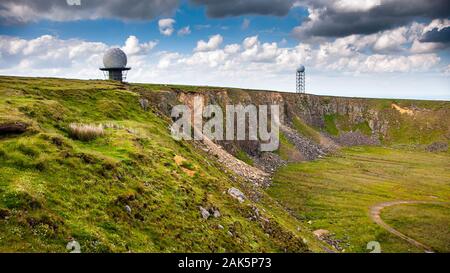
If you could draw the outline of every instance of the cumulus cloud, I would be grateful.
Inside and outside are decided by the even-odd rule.
[[[121,48],[126,54],[131,55],[139,55],[148,53],[151,50],[157,45],[157,41],[150,41],[146,43],[140,43],[138,38],[136,36],[132,35],[133,36],[129,36],[125,42],[125,46]]]
[[[247,14],[268,15],[282,16],[287,15],[290,10],[294,4],[294,0],[229,0],[225,1],[207,0],[192,0],[192,2],[198,5],[202,5],[206,7],[206,11],[208,16],[215,18],[219,18],[231,16],[238,16]]]
[[[164,18],[166,19],[161,19],[158,21],[158,25],[160,33],[166,36],[170,36],[173,34],[174,30],[174,25],[176,21],[174,19],[168,18]]]
[[[224,52],[228,54],[235,54],[239,52],[241,48],[242,47],[238,44],[229,44],[231,45],[226,45],[224,49]]]
[[[185,67],[194,67],[198,69],[205,67],[215,68],[221,71],[226,71],[239,69],[239,71],[255,71],[262,70],[264,74],[291,73],[299,63],[303,63],[310,68],[324,72],[355,73],[407,73],[417,71],[427,71],[434,68],[438,69],[441,59],[437,54],[426,52],[412,52],[405,47],[390,51],[393,45],[388,43],[381,46],[382,37],[394,36],[402,32],[406,41],[410,41],[415,37],[406,30],[401,28],[376,35],[365,36],[361,35],[353,35],[337,39],[317,46],[313,44],[301,43],[294,47],[284,47],[276,42],[261,42],[258,36],[251,36],[244,39],[241,45],[233,44],[225,45],[222,49],[218,46],[222,43],[220,38],[213,39],[212,36],[208,42],[199,41],[197,48],[192,55],[178,55],[178,58],[171,58],[165,67],[181,64]],[[409,44],[402,40],[397,43],[395,47]]]
[[[68,5],[65,0],[2,0],[0,3],[0,23],[14,24],[21,23],[27,23],[44,19],[56,21],[66,21],[84,19],[88,19],[109,18],[125,20],[148,20],[163,15],[170,15],[179,5],[179,0],[126,0],[97,0],[81,1],[81,5]]]
[[[103,53],[109,48],[118,46],[117,45],[111,46],[101,42],[91,42],[78,39],[69,39],[65,40],[49,35],[42,36],[29,40],[8,36],[0,36],[0,56],[2,56],[2,62],[0,62],[0,74],[18,75],[49,76],[83,78],[99,78],[101,74],[98,69],[102,64]],[[133,67],[143,65],[143,59],[148,52],[155,47],[157,43],[152,41],[141,44],[136,36],[129,36],[126,40],[122,48],[128,55],[129,64]]]
[[[411,52],[414,53],[430,53],[435,52],[438,50],[444,49],[446,47],[445,45],[440,43],[426,42],[421,42],[417,40],[415,40],[412,45],[410,49]]]
[[[198,41],[197,44],[196,49],[195,47],[194,51],[199,52],[209,51],[213,51],[219,48],[223,41],[223,37],[219,34],[213,36],[211,36],[208,41],[209,42],[206,42],[203,40]]]
[[[157,68],[161,69],[165,69],[169,67],[173,62],[173,60],[177,60],[181,58],[181,56],[179,53],[173,52],[163,52],[160,54],[159,61],[157,67]]]
[[[82,78],[97,77],[99,74],[97,70],[101,66],[102,54],[107,50],[108,46],[103,43],[82,41],[77,39],[61,40],[49,35],[44,35],[37,38],[28,40],[22,39],[16,37],[0,36],[0,54],[3,60],[0,63],[0,74],[15,75],[53,76],[66,77],[70,75],[72,77]]]
[[[375,44],[374,42],[373,48],[374,50],[379,52],[388,51],[394,51],[401,50],[403,45],[408,42],[408,28],[406,27],[401,27],[396,29],[388,31],[381,32],[376,39]]]
[[[415,26],[415,30],[417,34],[413,42],[410,50],[414,53],[428,53],[435,52],[448,48],[450,45],[450,32],[449,34],[450,26],[450,20],[446,19],[437,19],[432,21],[427,25],[415,23],[413,25]]]
[[[292,90],[293,72],[300,62],[307,66],[309,77],[308,85],[321,86],[327,82],[330,87],[338,79],[344,79],[349,89],[353,86],[351,82],[361,75],[367,75],[370,79],[386,77],[390,74],[396,76],[419,72],[434,73],[443,77],[448,76],[449,66],[448,61],[442,59],[435,53],[419,53],[408,49],[409,43],[403,44],[404,51],[386,51],[379,53],[374,51],[373,47],[384,33],[375,35],[352,35],[317,45],[303,42],[289,48],[276,42],[262,42],[257,35],[244,38],[241,43],[224,44],[221,36],[212,36],[207,42],[199,43],[206,50],[184,53],[164,51],[154,52],[155,41],[140,42],[136,36],[129,36],[121,46],[129,54],[129,64],[132,68],[129,81],[219,85],[229,86]],[[77,39],[60,39],[49,34],[33,39],[24,39],[0,35],[0,74],[15,75],[51,76],[81,78],[102,78],[98,69],[101,65],[103,53],[110,47],[118,47],[98,42],[90,42]],[[428,29],[429,25],[412,26],[404,35],[407,40],[415,39]],[[335,75],[317,82],[312,79],[318,74]],[[409,82],[404,79],[402,86]],[[403,29],[397,32],[404,33]]]
[[[246,38],[239,44],[234,43],[223,45],[223,37],[219,34],[210,37],[208,41],[199,40],[193,54],[183,54],[176,52],[164,52],[157,54],[157,60],[149,60],[147,56],[152,49],[157,45],[156,41],[140,42],[136,36],[129,36],[124,42],[122,49],[129,55],[130,65],[134,65],[138,69],[147,67],[149,62],[155,62],[158,69],[167,69],[174,65],[179,69],[186,67],[198,71],[206,67],[216,68],[220,71],[261,71],[266,74],[289,73],[300,63],[304,63],[308,68],[322,72],[375,73],[391,73],[396,72],[407,73],[416,71],[443,70],[442,66],[448,66],[448,60],[443,61],[434,51],[443,43],[420,43],[420,37],[430,29],[430,25],[420,24],[414,24],[407,28],[401,27],[390,31],[369,35],[351,35],[317,45],[304,42],[292,47],[286,47],[276,42],[261,42],[258,36],[251,36]],[[0,66],[0,72],[23,71],[46,69],[66,71],[88,71],[95,74],[96,68],[101,66],[101,57],[109,46],[99,42],[89,42],[77,39],[62,40],[50,35],[44,35],[37,38],[28,40],[9,36],[0,36],[0,55],[2,59]],[[402,38],[393,38],[386,42],[384,37],[397,37]],[[74,77],[81,74],[80,73],[74,73]]]

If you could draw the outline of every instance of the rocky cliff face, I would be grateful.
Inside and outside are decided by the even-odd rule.
[[[251,165],[270,173],[280,166],[290,162],[309,160],[313,160],[337,149],[341,146],[407,144],[428,145],[438,142],[448,143],[450,136],[450,102],[434,102],[407,100],[344,98],[265,91],[232,89],[222,89],[206,88],[194,91],[188,91],[168,87],[167,90],[148,92],[141,88],[137,91],[153,102],[164,115],[169,117],[172,106],[180,104],[185,104],[192,108],[194,97],[201,96],[206,104],[220,105],[224,110],[226,105],[279,105],[281,126],[280,131],[280,146],[278,150],[272,153],[260,152],[258,141],[221,141],[215,142],[229,153]]]

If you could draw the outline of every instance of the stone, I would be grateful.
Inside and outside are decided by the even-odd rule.
[[[204,208],[200,206],[199,208],[203,219],[207,220],[210,216],[210,215],[209,211]]]
[[[149,106],[149,102],[148,100],[144,98],[140,98],[139,101],[141,107],[144,111],[148,111],[147,110]]]
[[[132,210],[130,206],[129,205],[125,205],[125,209],[128,214],[131,214]]]
[[[228,194],[232,196],[232,197],[236,199],[241,203],[243,203],[244,202],[246,198],[244,194],[239,190],[238,189],[233,187],[228,190]]]
[[[213,216],[215,218],[219,218],[221,215],[220,211],[216,209],[215,211],[214,209]]]
[[[328,236],[330,232],[328,230],[322,229],[317,229],[319,230],[315,230],[313,233],[316,237],[320,239],[321,238],[323,238],[327,236],[327,234]]]
[[[434,142],[426,147],[426,150],[429,152],[446,152],[448,149],[448,144],[444,142]]]

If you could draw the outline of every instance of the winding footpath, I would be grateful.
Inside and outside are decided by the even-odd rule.
[[[385,229],[392,234],[405,240],[415,246],[422,249],[428,253],[433,253],[432,248],[409,237],[398,231],[387,224],[382,220],[380,215],[382,210],[387,207],[398,205],[411,204],[446,204],[443,202],[421,201],[394,201],[381,203],[375,205],[370,208],[370,216],[374,222]]]

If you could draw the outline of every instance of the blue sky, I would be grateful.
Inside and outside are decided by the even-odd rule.
[[[206,17],[205,7],[197,6],[184,2],[171,18],[177,20],[173,27],[177,29],[187,26],[191,26],[192,34],[181,37],[177,35],[165,36],[161,35],[158,29],[158,19],[145,21],[139,20],[100,19],[92,20],[81,20],[62,22],[44,20],[29,24],[2,26],[0,34],[20,37],[26,39],[32,39],[43,35],[50,34],[62,39],[78,38],[90,41],[101,41],[110,45],[122,44],[130,35],[135,35],[141,40],[159,40],[159,48],[166,50],[176,50],[182,52],[192,51],[198,41],[219,33],[223,35],[225,43],[238,43],[249,36],[258,35],[261,41],[266,42],[287,40],[289,45],[294,46],[298,39],[292,38],[291,30],[307,17],[307,11],[300,7],[292,9],[286,17],[249,15],[216,19]],[[242,25],[245,18],[251,21],[249,27],[244,32]]]
[[[171,0],[163,4],[158,1],[128,1],[112,0],[107,3],[97,0],[79,8],[48,0],[44,9],[36,5],[41,1],[5,0],[0,6],[0,75],[50,76],[76,78],[101,78],[102,52],[113,46],[121,47],[128,55],[132,69],[129,74],[129,81],[224,86],[291,91],[295,91],[295,69],[301,62],[307,66],[307,92],[341,96],[450,99],[449,15],[436,5],[445,5],[445,1],[435,1],[435,6],[419,5],[424,14],[399,18],[383,0],[331,0],[327,1],[289,0],[231,0],[226,3],[204,0],[179,1]],[[403,0],[389,1],[401,8],[408,3]],[[136,10],[122,11],[127,4],[136,4]],[[166,19],[168,32],[164,34],[160,25]],[[190,31],[182,35],[177,32],[187,26]],[[148,8],[153,14],[144,12]]]

